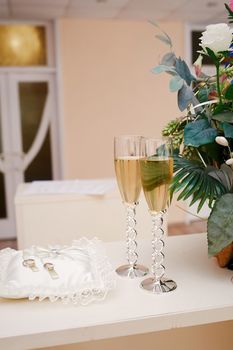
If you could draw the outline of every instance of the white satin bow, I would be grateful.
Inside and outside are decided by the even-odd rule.
[[[86,261],[89,257],[87,252],[79,248],[72,246],[66,246],[60,247],[62,246],[48,246],[48,248],[41,247],[37,246],[32,246],[30,249],[24,250],[24,256],[26,255],[33,256],[37,257],[41,259],[52,258],[50,259],[59,258],[68,258],[72,260],[76,260],[83,259],[83,257]]]

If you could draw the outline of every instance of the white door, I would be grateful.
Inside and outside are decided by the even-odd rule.
[[[57,118],[54,87],[54,77],[52,73],[41,73],[35,74],[23,73],[19,74],[11,73],[2,73],[0,76],[0,238],[6,238],[15,237],[15,220],[14,197],[18,184],[36,180],[45,180],[56,179],[60,177],[59,145],[58,141]]]

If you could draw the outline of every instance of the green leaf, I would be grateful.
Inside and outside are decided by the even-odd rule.
[[[233,194],[228,193],[221,196],[215,203],[211,213],[208,220],[207,230],[208,232],[208,247],[209,257],[217,254],[223,249],[233,242]]]
[[[226,193],[226,189],[223,184],[213,177],[209,175],[209,171],[214,168],[205,168],[203,164],[199,162],[186,159],[179,156],[174,156],[174,174],[171,186],[170,187],[170,192],[171,198],[175,192],[180,191],[178,198],[178,200],[182,199],[186,199],[192,197],[191,205],[192,205],[199,200],[198,212],[205,202],[209,200],[209,207],[212,203],[219,195]]]
[[[206,51],[207,51],[208,55],[213,61],[216,67],[219,67],[220,64],[218,59],[214,52],[209,48],[207,47],[205,47]]]
[[[196,78],[191,74],[190,70],[185,61],[180,58],[177,58],[176,60],[175,67],[176,71],[181,78],[186,81],[187,85],[190,86],[191,82],[196,80]]]
[[[216,114],[212,116],[212,119],[222,122],[224,122],[233,123],[233,111],[227,111],[225,112]]]
[[[216,115],[223,112],[227,112],[232,110],[232,104],[230,103],[225,103],[223,104],[217,104],[215,108],[214,107],[213,115]]]
[[[223,51],[218,51],[218,53],[225,57],[229,57],[229,51],[227,50]]]
[[[184,82],[182,78],[180,76],[176,75],[172,77],[169,84],[170,91],[173,92],[180,90],[182,87]]]
[[[180,111],[184,111],[192,102],[194,97],[194,94],[192,90],[188,85],[184,84],[183,84],[182,88],[179,90],[178,95],[178,104]]]
[[[227,138],[233,138],[233,125],[230,124],[226,122],[222,123],[223,130],[224,132],[224,136]]]
[[[225,2],[225,6],[228,12],[228,15],[229,23],[233,23],[233,12],[227,4]]]
[[[231,84],[227,89],[225,94],[225,98],[229,100],[233,100],[233,85]]]
[[[215,138],[217,135],[217,131],[216,129],[211,127],[209,121],[206,119],[201,119],[187,124],[184,129],[184,144],[187,146],[199,147],[199,146],[214,142]]]
[[[222,146],[221,146],[214,141],[213,143],[208,144],[201,146],[201,149],[199,150],[204,159],[208,158],[207,159],[207,163],[211,163],[211,160],[215,160],[216,162],[221,164],[222,160]],[[209,162],[208,160],[209,158]]]

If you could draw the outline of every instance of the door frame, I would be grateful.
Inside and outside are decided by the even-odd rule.
[[[11,238],[13,233],[15,232],[15,223],[13,219],[14,217],[14,207],[12,201],[14,194],[14,180],[13,175],[9,168],[7,167],[4,173],[3,171],[4,181],[5,197],[7,217],[0,220],[0,238]],[[7,118],[9,106],[7,94],[9,88],[6,80],[2,74],[0,74],[0,87],[1,95],[0,106],[1,116],[2,150],[3,153],[8,154],[11,152],[11,145],[10,126]],[[2,154],[0,159],[3,160]]]
[[[27,73],[6,72],[0,73],[0,80],[2,95],[1,107],[3,144],[3,154],[5,154],[5,170],[4,174],[6,194],[7,219],[0,219],[0,238],[11,238],[15,237],[15,217],[14,198],[18,185],[24,181],[23,173],[33,160],[38,152],[49,127],[51,132],[51,149],[52,159],[53,179],[61,179],[61,168],[59,135],[58,131],[59,125],[57,118],[57,108],[55,86],[55,76],[54,72],[44,73],[39,72]],[[29,151],[25,157],[23,157],[20,118],[21,120],[18,84],[21,82],[35,82],[44,81],[48,83],[48,95],[46,101],[45,108],[43,112],[47,114],[42,119],[37,134],[40,135],[40,140],[35,137],[34,141],[37,140],[37,148],[32,149],[34,154],[28,160],[27,155],[30,154],[31,147]],[[43,121],[47,117],[47,124],[44,124],[44,133],[43,136],[40,132]],[[27,160],[27,166],[23,163]],[[19,157],[22,153],[22,158]]]

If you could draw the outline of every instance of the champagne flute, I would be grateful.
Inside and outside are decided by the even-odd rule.
[[[147,138],[142,140],[141,150],[140,167],[142,185],[145,197],[152,220],[152,265],[151,270],[153,277],[150,277],[142,281],[141,286],[142,288],[155,294],[159,294],[171,291],[177,288],[176,283],[172,280],[164,278],[165,268],[163,264],[164,256],[163,250],[164,246],[163,235],[164,235],[163,226],[163,217],[166,211],[169,198],[169,187],[173,174],[172,141],[170,138],[156,139]]]
[[[145,266],[137,264],[138,257],[137,250],[137,244],[136,239],[137,235],[136,226],[136,208],[141,190],[140,167],[139,162],[141,142],[142,136],[132,135],[126,136],[114,137],[114,155],[115,171],[118,185],[123,203],[125,205],[127,217],[126,224],[127,224],[126,231],[126,246],[127,264],[117,268],[116,271],[119,275],[131,278],[141,277],[147,274],[149,270]]]

